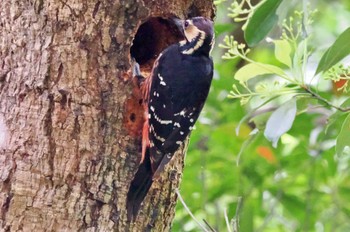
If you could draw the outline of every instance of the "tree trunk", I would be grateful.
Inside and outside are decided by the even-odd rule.
[[[141,65],[142,72],[147,75],[155,58],[165,47],[179,39],[179,35],[166,19],[173,15],[184,17],[200,15],[213,18],[214,11],[211,0],[163,0],[158,2],[147,0],[94,1],[30,0],[2,0],[0,11],[0,224],[1,231],[169,231],[174,214],[176,199],[174,189],[178,188],[182,173],[184,148],[168,166],[161,179],[154,183],[135,222],[127,222],[125,205],[128,188],[139,164],[141,152],[141,131],[143,115],[138,88],[133,84],[130,66],[130,52]]]

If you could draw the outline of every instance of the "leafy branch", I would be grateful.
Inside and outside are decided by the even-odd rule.
[[[317,11],[308,9],[304,1],[304,10],[307,9],[307,12],[295,11],[294,15],[283,21],[281,37],[278,39],[267,38],[266,41],[274,44],[275,50],[275,57],[287,68],[282,68],[278,65],[262,63],[250,58],[251,49],[244,44],[237,42],[233,36],[225,36],[223,43],[218,46],[226,50],[222,58],[230,60],[238,58],[244,60],[247,64],[241,68],[236,72],[234,78],[239,82],[233,85],[232,89],[229,94],[229,98],[239,99],[242,105],[246,104],[256,98],[267,100],[289,95],[289,99],[297,99],[297,97],[306,95],[323,103],[325,107],[333,108],[339,111],[349,113],[350,107],[338,106],[331,101],[321,96],[318,92],[313,90],[313,86],[306,83],[315,78],[307,76],[308,60],[313,51],[310,45],[312,37],[305,29],[312,25],[313,18]],[[231,6],[229,16],[234,18],[235,21],[246,21],[243,28],[248,45],[253,46],[266,37],[268,32],[277,21],[277,16],[274,14],[281,1],[277,0],[266,0],[253,7],[248,1],[234,1]],[[340,91],[348,92],[348,81],[350,78],[350,67],[344,67],[343,65],[333,66],[350,53],[350,48],[346,45],[350,38],[350,28],[342,33],[332,46],[328,49],[321,59],[317,69],[316,74],[323,73],[324,78],[335,82],[341,80],[345,83],[337,89]],[[266,123],[265,136],[277,146],[277,142],[281,135],[289,130],[296,115],[296,104],[292,103],[288,104],[288,99],[276,109],[271,115],[269,119]],[[280,128],[282,130],[277,132],[268,126]],[[290,122],[283,122],[280,117],[288,118]],[[248,7],[247,9],[243,8],[245,2]],[[261,31],[260,27],[268,28]],[[306,112],[302,108],[300,112]],[[290,117],[291,111],[294,115]],[[246,17],[241,16],[246,13]]]
[[[233,36],[226,36],[223,41],[225,43],[218,46],[227,50],[222,57],[224,59],[234,59],[239,58],[244,60],[249,64],[237,71],[235,79],[240,81],[241,86],[248,92],[242,93],[236,85],[233,85],[233,89],[228,96],[231,98],[241,98],[243,104],[247,103],[252,97],[257,96],[264,98],[269,96],[274,97],[278,95],[295,94],[304,94],[306,93],[324,103],[328,106],[344,112],[350,111],[350,109],[337,106],[333,104],[312,90],[310,86],[304,84],[304,78],[299,79],[293,76],[287,75],[286,72],[277,66],[257,62],[249,58],[248,55],[251,50],[244,44],[236,41]],[[302,13],[297,11],[296,10],[295,14],[298,21],[296,29],[292,29],[294,28],[292,23],[295,21],[293,17],[289,17],[289,24],[285,21],[283,24],[283,28],[284,28],[281,40],[275,40],[270,39],[271,42],[275,42],[275,50],[290,50],[289,46],[292,44],[295,51],[296,60],[301,62],[295,62],[291,68],[292,73],[297,73],[292,71],[300,68],[300,73],[305,74],[305,68],[300,67],[307,59],[310,53],[307,51],[302,54],[298,53],[298,44],[301,39],[302,27],[300,22],[302,19]],[[260,75],[264,75],[265,74],[273,74],[279,77],[285,81],[284,84],[279,85],[280,81],[274,81],[274,87],[279,86],[281,88],[267,88],[272,85],[269,85],[258,83],[255,89],[261,91],[253,91],[248,86],[247,81]],[[329,70],[328,78],[337,81],[341,79],[349,80],[350,67],[344,68],[342,65],[337,68],[333,68]],[[283,58],[276,55],[282,63],[292,64],[292,63]],[[301,45],[307,49],[307,39],[303,39],[305,44]],[[289,84],[293,84],[294,87],[285,87]],[[313,19],[308,19],[307,22],[311,23]],[[315,10],[313,13],[308,15],[313,16],[316,11]],[[245,69],[250,73],[246,75]],[[345,89],[347,85],[341,88]]]
[[[337,106],[333,104],[326,99],[322,97],[318,94],[317,93],[312,91],[309,87],[305,86],[301,87],[314,98],[324,103],[328,106],[336,109],[342,112],[350,112],[350,107],[345,107]]]

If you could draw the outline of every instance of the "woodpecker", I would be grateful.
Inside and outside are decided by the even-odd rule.
[[[195,17],[186,20],[172,19],[182,33],[185,39],[166,48],[158,57],[153,66],[150,76],[144,80],[141,85],[141,89],[143,96],[145,111],[145,120],[142,133],[142,155],[140,165],[131,183],[127,196],[127,212],[129,220],[135,219],[137,215],[142,202],[150,188],[154,180],[158,178],[164,167],[172,158],[174,154],[190,134],[207,98],[213,75],[213,61],[209,55],[214,43],[214,37],[213,22],[203,17]]]

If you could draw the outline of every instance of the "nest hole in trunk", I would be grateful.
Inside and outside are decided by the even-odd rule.
[[[133,57],[140,66],[141,72],[145,78],[148,76],[152,69],[153,64],[161,52],[170,45],[176,43],[181,40],[184,39],[181,33],[174,23],[171,20],[159,17],[151,17],[139,27],[130,50],[131,57]]]

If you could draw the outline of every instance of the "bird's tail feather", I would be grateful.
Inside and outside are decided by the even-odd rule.
[[[146,152],[145,157],[143,161],[140,165],[131,183],[127,196],[127,216],[129,221],[133,219],[135,220],[139,210],[142,202],[147,194],[153,182],[153,173],[152,171],[150,157],[149,153],[149,149],[147,149]]]

